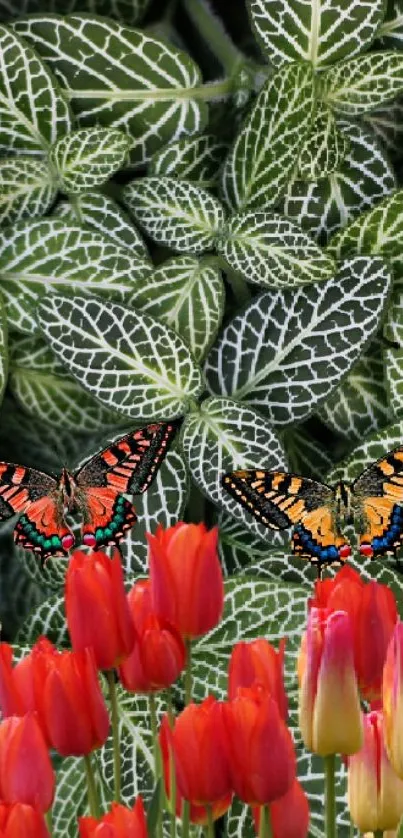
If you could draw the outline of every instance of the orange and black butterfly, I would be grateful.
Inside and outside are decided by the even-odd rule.
[[[66,523],[64,513],[79,511],[82,516],[82,544],[95,548],[109,544],[117,544],[125,532],[133,526],[137,517],[132,503],[123,496],[127,493],[140,494],[147,490],[159,468],[177,428],[177,422],[152,424],[124,436],[92,457],[73,473],[64,468],[58,479],[48,474],[32,468],[0,462],[0,522],[20,512],[20,516],[14,530],[14,541],[27,549],[35,551],[43,562],[50,556],[61,554],[66,556],[75,543],[74,535]]]
[[[362,555],[378,557],[390,554],[394,556],[403,539],[403,447],[398,447],[371,465],[351,484],[341,481],[332,487],[310,479],[284,472],[256,470],[239,470],[223,475],[222,482],[225,489],[261,523],[269,528],[277,530],[293,526],[292,547],[294,554],[323,566],[335,563],[343,563],[351,553],[351,547],[339,528],[342,522],[357,520],[360,530],[359,550]]]

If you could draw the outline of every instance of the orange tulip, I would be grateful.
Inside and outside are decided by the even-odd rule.
[[[65,608],[69,633],[74,651],[82,651],[88,646],[92,646],[97,667],[101,669],[110,669],[119,665],[130,653],[134,645],[135,633],[125,592],[123,573],[119,553],[116,549],[111,560],[105,553],[98,551],[87,555],[77,550],[71,557],[66,574],[65,593]]]
[[[0,838],[49,838],[49,832],[47,828],[43,814],[27,804],[17,802],[13,804],[0,803]]]
[[[228,696],[230,700],[236,697],[238,687],[250,687],[256,682],[265,688],[277,702],[282,718],[286,720],[288,712],[288,706],[283,677],[284,663],[285,640],[281,640],[278,653],[271,644],[263,637],[249,642],[242,641],[235,644],[231,654],[228,671]]]
[[[147,827],[143,802],[139,795],[133,808],[129,809],[122,805],[117,803],[112,803],[111,807],[109,812],[98,819],[91,817],[83,817],[79,818],[79,834],[80,838],[130,838],[147,838]]]
[[[165,530],[159,525],[155,535],[148,534],[150,578],[154,611],[160,617],[173,624],[184,638],[195,638],[201,636],[217,625],[222,616],[224,600],[223,576],[217,550],[218,531],[216,527],[208,532],[204,524],[186,524],[182,522]]]
[[[0,797],[4,802],[11,803],[19,802],[27,804],[43,812],[48,810],[52,804],[55,788],[55,780],[54,773],[44,738],[34,712],[21,717],[10,716],[0,724]]]
[[[272,834],[272,838],[304,838],[308,835],[309,823],[309,809],[307,797],[302,787],[297,779],[295,779],[289,790],[281,797],[269,804],[270,820]],[[259,834],[261,807],[253,807],[253,814],[256,833]]]

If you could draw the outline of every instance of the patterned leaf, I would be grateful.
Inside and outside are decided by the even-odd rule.
[[[0,51],[2,58],[0,69],[0,149],[7,154],[13,152],[34,155],[44,154],[57,139],[70,131],[72,119],[69,107],[49,69],[32,49],[10,29],[0,23]]]
[[[19,34],[26,38],[53,70],[82,127],[96,125],[111,126],[125,130],[133,138],[131,161],[136,166],[145,164],[155,151],[184,134],[193,134],[202,130],[207,117],[206,105],[192,97],[192,92],[201,82],[200,70],[188,55],[164,41],[151,37],[144,32],[127,28],[107,18],[74,15],[64,18],[58,15],[43,15],[19,20],[14,25]]]
[[[3,396],[7,380],[8,370],[8,359],[7,336],[8,331],[7,326],[6,312],[3,300],[0,295],[0,405]]]
[[[262,410],[272,423],[283,425],[303,420],[324,400],[356,361],[372,334],[376,331],[390,288],[390,278],[386,264],[378,258],[359,257],[343,263],[337,277],[320,284],[310,285],[298,290],[293,289],[264,293],[253,299],[244,310],[228,324],[219,341],[209,354],[206,364],[206,378],[211,391],[246,401],[256,409]]]
[[[227,205],[233,209],[252,208],[275,202],[282,196],[298,159],[299,154],[310,129],[313,114],[314,96],[313,74],[308,65],[292,64],[277,71],[262,88],[251,111],[228,156],[222,171],[222,193]]]
[[[185,137],[159,150],[152,158],[148,170],[148,176],[170,176],[185,180],[194,182],[199,186],[205,188],[215,187],[218,182],[220,168],[227,152],[227,145],[219,141],[212,133],[193,137]]]
[[[277,550],[276,555],[281,554],[284,563],[285,558],[290,551],[290,530],[276,531],[267,531],[267,537],[263,539],[249,530],[246,526],[244,521],[236,519],[226,512],[220,511],[218,519],[219,533],[219,552],[224,574],[230,577],[245,568],[249,574],[249,566],[253,563],[260,563],[271,560],[275,550]]]
[[[123,417],[105,408],[99,403],[74,379],[69,376],[65,369],[54,356],[46,344],[36,338],[28,336],[19,337],[15,336],[11,345],[9,385],[15,398],[26,412],[59,429],[64,428],[74,432],[91,433],[121,424],[125,421]]]
[[[63,759],[57,773],[55,800],[52,807],[52,825],[55,835],[62,835],[66,838],[76,838],[77,832],[77,819],[79,815],[87,814],[88,796],[83,768],[83,759],[79,757],[69,757]]]
[[[39,216],[44,214],[54,200],[56,193],[56,186],[49,167],[44,163],[34,158],[20,156],[15,158],[7,158],[0,160],[0,224],[10,224],[27,216]]]
[[[64,290],[71,294],[80,292],[91,293],[130,303],[135,299],[136,283],[140,283],[150,271],[149,263],[139,256],[131,257],[126,248],[118,247],[97,232],[56,219],[47,219],[27,223],[22,221],[0,234],[0,286],[7,305],[7,314],[10,326],[16,330],[32,334],[36,327],[34,312],[38,298],[50,289]]]
[[[395,100],[380,108],[378,108],[362,117],[365,121],[373,130],[387,152],[392,161],[400,157],[403,140],[403,95]]]
[[[322,80],[322,96],[326,103],[337,112],[349,116],[355,116],[372,110],[403,92],[403,56],[395,52],[372,52],[366,55],[337,64],[326,72]]]
[[[51,149],[50,160],[58,174],[61,188],[64,192],[71,193],[86,191],[102,184],[124,165],[130,146],[130,140],[126,134],[116,129],[95,127],[90,129],[83,129],[61,138]]]
[[[64,606],[64,596],[57,594],[42,602],[27,618],[24,622],[19,631],[16,639],[17,643],[33,645],[40,635],[45,635],[58,647],[68,647],[70,644],[67,628]],[[62,565],[67,564],[62,560]]]
[[[388,401],[393,417],[400,417],[403,413],[403,348],[387,348],[384,353],[385,359],[385,375],[388,393]]]
[[[349,481],[353,480],[369,465],[381,457],[393,448],[402,444],[403,432],[403,422],[400,418],[400,420],[365,438],[363,442],[354,448],[353,452],[343,461],[335,466],[327,476],[327,482],[332,484],[342,479]]]
[[[384,325],[384,337],[399,347],[403,347],[403,290],[401,281],[397,282],[395,281],[393,290]]]
[[[339,130],[333,113],[324,103],[318,102],[316,108],[316,113],[309,133],[301,152],[298,163],[298,179],[314,181],[332,173],[340,168],[349,148],[349,141],[346,134]]]
[[[120,206],[111,198],[97,192],[89,191],[84,194],[74,196],[73,204],[67,201],[60,202],[54,214],[68,220],[72,223],[76,222],[96,230],[105,237],[111,239],[117,246],[128,248],[132,254],[148,260],[149,256],[146,246],[140,234],[134,226],[129,217]]]
[[[99,299],[76,296],[72,298],[54,295],[46,295],[38,308],[39,323],[52,349],[66,367],[82,384],[85,388],[104,404],[124,414],[143,421],[173,418],[185,412],[192,400],[199,396],[203,388],[201,373],[187,347],[175,332],[151,317],[109,302],[103,302]]]
[[[402,0],[388,0],[387,7],[387,12],[385,18],[378,31],[378,37],[383,46],[389,49],[403,49],[403,4]]]
[[[215,338],[223,316],[225,290],[220,270],[208,262],[189,256],[180,256],[168,260],[159,266],[142,284],[142,288],[136,296],[136,306],[144,312],[160,319],[175,330],[188,344],[196,360],[202,360]]]
[[[326,280],[335,273],[335,265],[312,239],[294,223],[283,217],[267,211],[260,210],[246,212],[232,216],[217,243],[218,248],[232,269],[240,273],[251,282],[259,285],[275,287],[304,285],[311,282]]]
[[[14,548],[11,533],[6,535],[3,531],[0,538],[0,573],[1,577],[0,600],[0,619],[3,636],[15,637],[18,630],[31,611],[38,607],[40,603],[44,598],[43,584],[36,584],[32,579],[26,568],[25,560],[20,558]],[[3,524],[2,531],[6,530]]]
[[[103,15],[131,25],[135,25],[141,20],[150,4],[150,0],[46,0],[46,6],[42,0],[41,4],[41,11],[45,7],[47,11],[65,14],[70,14],[73,12],[87,12],[92,14]]]
[[[245,525],[256,535],[270,541],[272,535],[237,503],[221,486],[221,477],[223,473],[238,468],[259,467],[268,469],[285,468],[284,453],[278,440],[271,428],[259,414],[251,408],[238,404],[230,399],[210,398],[201,404],[198,412],[194,411],[187,416],[182,427],[180,441],[192,477],[196,484],[206,496],[237,519],[244,521]]]
[[[155,177],[132,181],[124,190],[123,197],[125,203],[142,229],[157,243],[164,244],[175,250],[198,254],[212,248],[216,236],[224,224],[224,211],[219,201],[206,190],[192,184],[167,177],[163,178]]]
[[[328,177],[312,183],[297,180],[291,181],[286,194],[282,211],[321,241],[326,241],[331,233],[344,226],[354,217],[375,204],[395,188],[395,175],[389,162],[370,128],[364,125],[343,123],[340,127],[346,132],[350,144],[350,148],[339,170]]]
[[[332,460],[328,452],[308,430],[304,425],[286,429],[282,435],[282,439],[290,464],[290,471],[323,482],[326,475],[332,466]]]
[[[252,24],[260,42],[271,62],[278,64],[284,61],[302,60],[311,62],[315,67],[321,67],[338,62],[361,51],[370,45],[375,36],[384,16],[384,4],[382,0],[325,0],[319,4],[314,0],[248,0]]]

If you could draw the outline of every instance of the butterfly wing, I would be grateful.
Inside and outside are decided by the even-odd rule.
[[[92,547],[110,543],[118,543],[124,532],[133,526],[137,518],[133,505],[122,494],[140,494],[147,490],[155,477],[178,427],[177,421],[150,425],[126,435],[101,451],[93,457],[74,475],[77,485],[77,499],[82,509],[84,520],[82,535],[83,543]]]
[[[294,530],[292,542],[293,552],[300,557],[322,565],[335,562],[342,562],[350,554],[350,549],[339,532],[334,518],[334,492],[332,488],[313,480],[284,472],[269,472],[258,470],[242,470],[223,475],[223,487],[261,523],[272,529],[284,529],[294,525]]]
[[[398,447],[368,467],[352,484],[352,491],[359,506],[362,518],[362,531],[360,537],[360,554],[367,556],[380,556],[388,554],[395,554],[397,549],[403,541],[403,447]]]

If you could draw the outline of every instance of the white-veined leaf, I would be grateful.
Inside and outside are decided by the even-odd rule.
[[[349,141],[346,134],[339,130],[332,110],[323,103],[319,101],[316,106],[316,113],[309,134],[301,151],[298,162],[298,179],[314,181],[332,173],[340,168],[349,148]]]
[[[387,386],[389,407],[393,417],[401,417],[403,413],[403,348],[398,348],[390,347],[385,349],[384,353],[385,359],[385,377]]]
[[[338,64],[327,71],[322,78],[322,85],[321,94],[325,102],[338,113],[348,116],[355,116],[373,110],[403,92],[403,55],[397,52],[373,52]]]
[[[57,172],[62,190],[68,193],[82,192],[101,185],[123,166],[130,148],[130,139],[124,132],[116,129],[96,127],[77,131],[61,138],[51,149],[50,160]]]
[[[400,420],[365,438],[363,442],[355,447],[346,459],[336,465],[329,473],[326,480],[327,483],[333,484],[340,480],[352,481],[359,476],[364,469],[387,453],[392,449],[402,444],[403,432],[403,420]]]
[[[319,3],[315,0],[248,0],[248,5],[254,30],[271,62],[279,64],[285,61],[309,61],[317,68],[334,64],[367,48],[375,37],[384,15],[384,0],[323,0]]]
[[[0,405],[3,396],[7,380],[8,372],[8,352],[7,339],[8,335],[6,311],[2,297],[0,295]]]
[[[266,292],[256,297],[227,326],[208,356],[205,369],[209,391],[245,401],[262,412],[275,424],[285,425],[303,420],[324,400],[352,366],[377,328],[389,294],[391,279],[386,263],[380,258],[358,257],[342,263],[338,276],[323,283],[274,292]]]
[[[25,217],[42,216],[54,200],[57,190],[56,184],[49,166],[45,163],[34,158],[18,156],[20,157],[0,159],[0,223],[4,225],[13,223]]]
[[[154,318],[112,303],[93,298],[46,295],[38,307],[39,324],[52,349],[65,366],[91,394],[109,407],[135,419],[143,421],[173,418],[186,412],[191,402],[199,396],[203,388],[201,372],[186,345],[176,333]]]
[[[268,545],[268,538],[262,538],[248,529],[244,522],[221,510],[218,515],[219,539],[219,552],[224,574],[230,577],[246,568],[249,573],[249,565],[272,561],[270,557],[281,554],[285,565],[287,556],[290,552],[290,530],[274,531],[267,531],[271,541]]]
[[[0,148],[6,155],[13,152],[28,155],[44,155],[58,138],[71,130],[72,118],[68,103],[62,94],[53,75],[32,48],[10,29],[0,23],[0,53],[2,57],[0,69]]]
[[[148,176],[169,176],[193,182],[203,188],[215,187],[218,182],[220,168],[228,149],[227,143],[221,142],[211,133],[194,137],[185,137],[159,150],[152,158],[148,170]]]
[[[46,11],[62,14],[70,14],[73,12],[84,12],[109,17],[128,24],[129,25],[135,25],[141,20],[150,4],[150,0],[46,0]],[[44,2],[42,1],[38,11],[44,11]],[[30,4],[29,11],[34,11],[31,7],[33,0],[29,0]]]
[[[192,91],[202,82],[198,67],[187,54],[164,41],[150,36],[144,32],[123,26],[111,19],[84,15],[61,16],[57,15],[40,15],[18,20],[14,25],[19,34],[28,40],[54,72],[82,127],[97,125],[112,126],[126,131],[132,138],[131,160],[134,165],[144,165],[155,151],[184,134],[193,134],[203,129],[207,116],[206,104],[192,97]]]
[[[394,49],[401,50],[403,47],[403,0],[388,0],[387,5],[387,9],[384,21],[382,22],[377,34],[382,46],[388,49]]]
[[[196,360],[202,360],[216,337],[221,321],[224,309],[225,294],[224,285],[220,270],[208,261],[190,256],[179,256],[168,260],[155,269],[143,283],[136,297],[135,305],[144,312],[158,318],[176,330],[189,346]]]
[[[20,222],[0,233],[0,290],[5,298],[9,323],[13,329],[31,334],[36,327],[34,311],[39,297],[50,290],[64,291],[73,295],[78,292],[93,293],[130,304],[134,301],[136,288],[150,271],[150,264],[138,255],[132,257],[126,248],[119,247],[95,231],[57,219],[47,219],[28,223]]]
[[[314,80],[311,67],[301,64],[292,64],[279,69],[266,83],[259,93],[253,107],[228,156],[222,170],[221,186],[222,194],[228,206],[233,209],[253,208],[276,202],[285,191],[290,177],[296,166],[299,154],[310,129],[313,115],[314,99]]]
[[[232,215],[217,242],[217,249],[221,252],[232,269],[242,274],[248,281],[262,286],[277,287],[304,285],[311,282],[326,280],[336,272],[335,263],[328,259],[324,251],[305,233],[295,223],[284,217],[264,210],[251,211]]]
[[[362,119],[371,127],[387,152],[392,161],[400,158],[401,151],[403,143],[403,96],[399,96],[398,98],[382,107],[363,115]]]
[[[46,635],[51,642],[58,647],[68,647],[70,644],[67,628],[63,594],[58,593],[45,600],[30,614],[24,622],[19,631],[16,640],[20,644],[28,644],[33,645],[40,635]],[[67,564],[62,559],[60,563],[65,571]]]
[[[175,250],[197,254],[211,249],[224,223],[224,210],[220,202],[206,190],[190,183],[167,177],[153,177],[134,180],[126,186],[123,192],[123,200],[142,229],[157,243],[166,245]]]
[[[303,424],[285,430],[281,436],[290,465],[290,471],[323,482],[332,465],[332,459],[327,450],[308,430]]]

